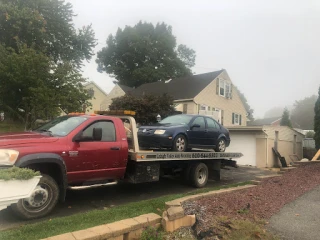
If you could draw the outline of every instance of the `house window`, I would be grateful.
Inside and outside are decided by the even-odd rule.
[[[229,98],[231,97],[231,84],[226,81],[222,79],[219,79],[219,95],[224,97]]]
[[[232,113],[232,124],[237,125],[241,125],[241,118],[242,118],[240,114],[234,113]]]
[[[206,110],[206,106],[204,105],[200,105],[200,110]]]
[[[92,98],[94,97],[94,92],[93,88],[91,88],[87,90],[89,96]]]
[[[187,112],[187,104],[183,104],[183,113],[186,114]]]

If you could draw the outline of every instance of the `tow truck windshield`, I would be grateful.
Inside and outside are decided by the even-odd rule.
[[[67,135],[73,130],[89,118],[82,116],[63,116],[55,119],[32,131],[43,133],[47,133],[52,136],[65,136]]]

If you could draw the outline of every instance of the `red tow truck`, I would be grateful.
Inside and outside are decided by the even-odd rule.
[[[0,134],[0,167],[10,167],[14,166],[33,169],[40,172],[42,176],[37,187],[29,198],[19,200],[16,204],[10,206],[17,216],[24,219],[33,219],[48,215],[59,201],[65,201],[67,188],[75,186],[89,186],[117,181],[125,181],[136,184],[138,183],[158,181],[162,175],[181,175],[186,183],[198,188],[205,187],[209,177],[215,180],[220,180],[220,169],[222,165],[236,166],[234,159],[241,157],[242,153],[218,152],[200,150],[187,152],[179,152],[155,150],[140,150],[138,141],[136,124],[133,111],[99,112],[90,115],[79,113],[75,113],[59,117],[30,132]],[[118,116],[111,115],[118,114]]]

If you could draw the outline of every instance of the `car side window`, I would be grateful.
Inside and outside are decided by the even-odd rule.
[[[207,123],[207,127],[210,129],[220,129],[220,127],[218,123],[214,120],[210,118],[206,118]]]
[[[198,117],[193,121],[192,125],[196,124],[200,125],[200,128],[196,128],[193,130],[201,130],[205,129],[205,121],[203,117]]]
[[[104,142],[112,142],[116,141],[115,127],[113,122],[111,121],[99,121],[92,124],[83,131],[83,137],[88,138],[88,139],[92,138],[93,130],[95,128],[101,128],[102,130],[102,137],[101,141]]]

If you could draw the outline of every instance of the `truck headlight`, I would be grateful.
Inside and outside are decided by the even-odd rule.
[[[0,149],[0,165],[14,165],[14,164],[17,159],[19,155],[19,152],[15,150],[5,149]]]
[[[154,134],[156,134],[161,135],[165,133],[165,130],[155,130]]]

